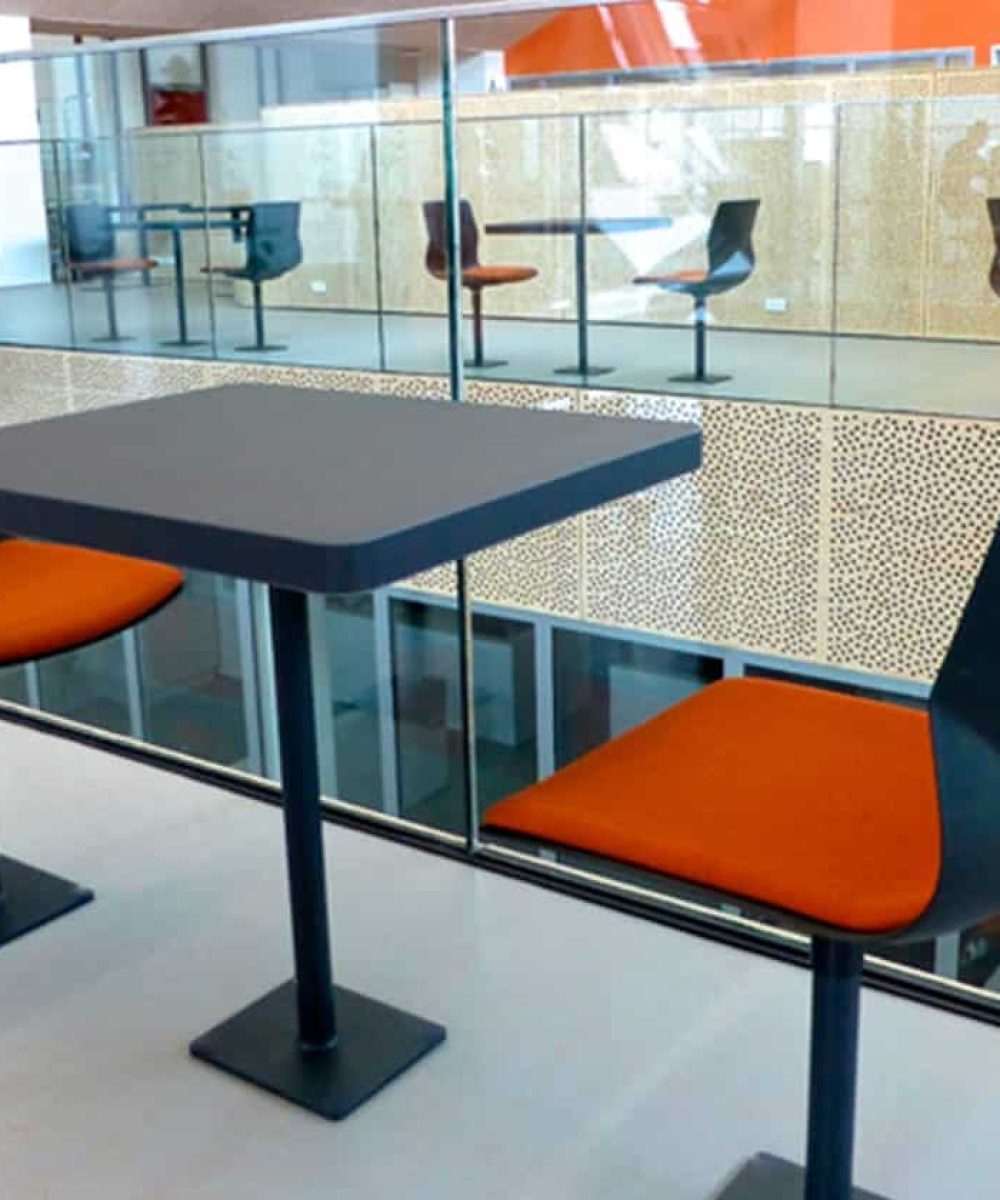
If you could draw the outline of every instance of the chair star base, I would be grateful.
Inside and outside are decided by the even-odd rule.
[[[687,384],[703,384],[712,385],[732,379],[732,375],[726,374],[707,374],[685,373],[668,377],[668,382],[682,383]]]
[[[508,365],[508,360],[486,359],[477,362],[475,359],[465,359],[464,364],[465,368],[469,370],[481,370],[502,367]]]
[[[759,1153],[749,1160],[712,1200],[803,1200],[805,1193],[805,1170],[800,1166],[768,1153]],[[855,1187],[852,1191],[852,1200],[888,1200],[888,1198],[864,1189]]]
[[[589,365],[583,370],[579,364],[572,365],[555,369],[554,373],[558,375],[573,375],[585,378],[613,373],[616,368]]]
[[[77,884],[5,856],[0,857],[0,946],[5,944],[91,901],[94,893]]]
[[[295,980],[285,983],[192,1043],[191,1054],[331,1120],[342,1119],[445,1039],[444,1027],[341,987],[334,988],[338,1033],[337,1045],[328,1050],[303,1050],[299,1043]]]
[[[288,349],[288,345],[278,344],[268,344],[255,344],[239,345],[234,348],[237,352],[250,353],[255,353],[282,352]]]

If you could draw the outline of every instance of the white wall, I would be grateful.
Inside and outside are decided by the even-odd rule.
[[[0,223],[0,286],[6,287],[47,281],[50,276],[48,237],[40,153],[37,145],[11,146],[0,146],[0,193],[3,197],[3,219]],[[0,143],[38,139],[39,135],[33,70],[30,63],[10,63],[0,66]],[[32,43],[27,17],[0,17],[0,51],[27,49]]]

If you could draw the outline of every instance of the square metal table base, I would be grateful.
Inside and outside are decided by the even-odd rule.
[[[77,884],[5,856],[0,857],[0,945],[5,944],[92,900],[93,893]]]
[[[299,1045],[295,982],[289,981],[191,1043],[191,1054],[332,1120],[342,1119],[446,1038],[444,1027],[343,988],[334,988],[338,1033],[337,1044],[329,1050],[307,1051]]]
[[[801,1166],[767,1153],[759,1153],[747,1162],[712,1200],[804,1200],[805,1171]],[[888,1200],[888,1198],[858,1187],[853,1189],[853,1200]]]

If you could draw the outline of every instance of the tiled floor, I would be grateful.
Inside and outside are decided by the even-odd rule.
[[[593,323],[590,328],[591,362],[615,368],[612,374],[593,377],[597,386],[800,403],[990,417],[1000,415],[995,383],[996,346],[991,344],[711,330],[709,336],[709,369],[730,374],[732,379],[710,387],[669,382],[667,377],[692,369],[691,329]],[[104,295],[91,284],[72,288],[42,286],[0,290],[0,340],[31,345],[80,346],[109,351],[246,359],[255,357],[235,348],[252,341],[252,313],[219,293],[210,307],[206,287],[194,280],[187,285],[189,335],[202,343],[185,348],[165,344],[178,336],[173,286],[165,279],[148,288],[123,282],[118,297],[120,331],[130,339],[116,344],[92,341],[106,334]],[[263,356],[269,361],[405,372],[446,372],[446,328],[443,318],[389,315],[381,322],[372,314],[267,309],[267,340],[287,345],[287,350]],[[576,360],[576,327],[572,322],[544,323],[488,318],[487,355],[507,362],[484,373],[490,377],[549,383],[581,382],[554,370]]]
[[[0,952],[0,1196],[31,1200],[65,1195],[76,1200],[330,1200],[693,1200],[711,1195],[740,1159],[762,1147],[794,1157],[802,1142],[808,977],[802,972],[336,827],[326,831],[338,974],[343,982],[447,1023],[449,1041],[344,1123],[330,1125],[188,1058],[187,1040],[286,977],[290,959],[278,811],[38,733],[0,724],[0,825],[6,850],[92,884],[97,902]],[[860,1111],[859,1181],[901,1200],[993,1200],[1000,1174],[1000,1031],[882,995],[865,994]]]

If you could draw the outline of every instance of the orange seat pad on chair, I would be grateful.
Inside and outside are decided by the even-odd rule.
[[[714,684],[646,723],[587,754],[553,776],[489,808],[483,824],[597,854],[852,932],[876,934],[905,928],[925,910],[936,890],[941,861],[941,835],[929,721],[925,713],[803,686],[741,678]]]
[[[183,574],[171,567],[107,553],[59,545],[12,539],[0,541],[0,665],[31,660],[86,645],[130,626],[168,600],[183,585]]]

